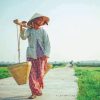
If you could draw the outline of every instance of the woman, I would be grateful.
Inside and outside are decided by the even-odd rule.
[[[33,99],[37,97],[35,96],[41,96],[42,94],[42,90],[44,86],[43,79],[44,74],[47,66],[47,60],[49,56],[50,50],[50,45],[49,38],[45,30],[42,28],[40,27],[46,24],[48,24],[49,18],[40,14],[37,13],[36,12],[28,22],[27,25],[30,26],[26,29],[25,30],[21,24],[20,27],[20,33],[21,33],[20,35],[23,40],[28,39],[27,55],[27,60],[30,61],[31,61],[32,65],[29,77],[29,84],[31,91],[32,95],[28,98],[30,99]]]

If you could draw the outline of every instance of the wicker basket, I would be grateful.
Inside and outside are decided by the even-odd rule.
[[[46,74],[52,67],[52,65],[48,63],[47,66],[45,73]]]
[[[26,84],[28,80],[31,67],[31,62],[25,62],[21,63],[15,64],[9,67],[8,68],[16,82],[17,82],[18,85]]]

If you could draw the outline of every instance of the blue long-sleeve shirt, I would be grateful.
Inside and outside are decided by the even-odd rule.
[[[30,29],[32,28],[29,28],[27,29],[23,32],[20,34],[21,38],[24,40],[28,39],[27,56],[27,57],[35,59],[37,59],[38,55],[37,55],[37,40],[39,45],[38,46],[40,46],[40,48],[43,53],[43,55],[48,56],[49,58],[50,50],[50,43],[48,35],[44,29],[43,28],[36,30],[34,28]]]

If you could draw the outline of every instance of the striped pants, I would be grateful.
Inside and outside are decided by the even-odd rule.
[[[32,94],[37,95],[41,93],[41,91],[43,88],[44,87],[43,78],[47,65],[47,58],[44,59],[41,57],[36,59],[28,58],[26,59],[29,61],[31,61],[32,65],[29,77],[29,86],[31,90]]]

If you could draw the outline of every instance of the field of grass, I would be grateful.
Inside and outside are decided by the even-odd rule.
[[[11,76],[11,75],[8,70],[7,67],[0,67],[0,79],[6,78]]]
[[[78,82],[79,90],[77,98],[77,100],[100,100],[100,67],[76,67],[75,69],[75,73],[78,78]]]

